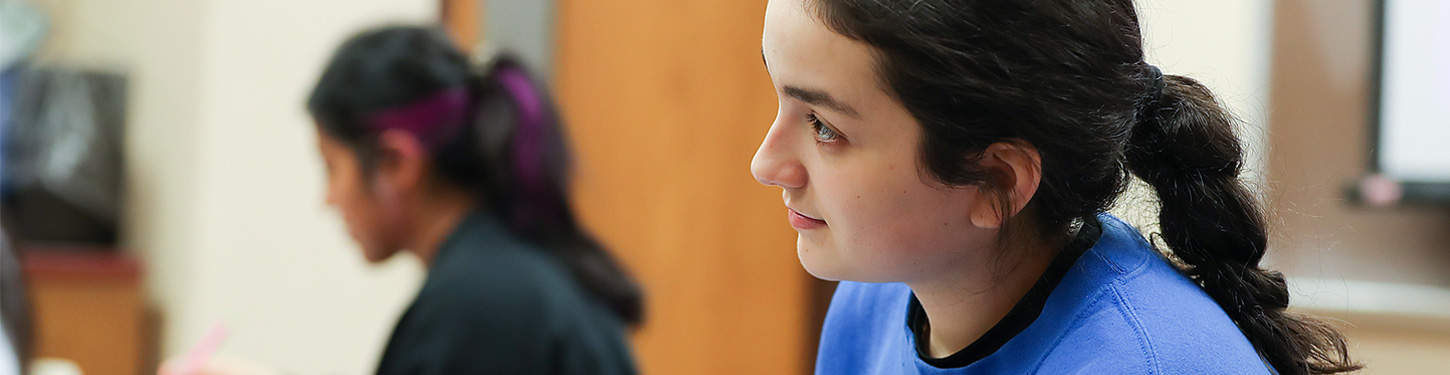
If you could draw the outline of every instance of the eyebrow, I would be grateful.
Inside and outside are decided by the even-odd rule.
[[[821,90],[810,89],[787,85],[783,89],[784,93],[790,97],[815,106],[822,106],[858,119],[860,118],[859,112],[852,107],[833,97],[827,93]]]
[[[854,108],[835,98],[822,90],[803,88],[790,85],[786,85],[783,90],[787,96],[817,106],[822,106],[847,115],[857,119],[861,118],[860,114]],[[762,60],[768,73],[770,68],[763,49],[762,48]]]

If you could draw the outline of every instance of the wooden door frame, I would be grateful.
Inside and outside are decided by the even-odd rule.
[[[481,40],[481,20],[485,9],[484,0],[440,0],[440,19],[443,26],[458,45],[466,52],[471,52]]]

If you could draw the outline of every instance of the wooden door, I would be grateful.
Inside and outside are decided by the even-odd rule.
[[[794,374],[809,369],[813,357],[815,316],[812,288],[817,285],[799,266],[794,249],[795,233],[787,224],[780,190],[759,185],[749,173],[749,164],[775,113],[776,101],[759,53],[765,0],[558,0],[556,88],[576,152],[577,204],[585,223],[621,256],[648,289],[647,325],[636,336],[636,353],[646,374]]]
[[[466,51],[471,52],[481,40],[482,36],[481,20],[484,19],[484,0],[441,0],[440,15],[444,28],[459,46]]]

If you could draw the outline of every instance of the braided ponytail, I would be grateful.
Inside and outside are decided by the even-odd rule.
[[[1258,201],[1238,179],[1243,166],[1243,149],[1233,130],[1234,119],[1217,103],[1208,89],[1193,79],[1173,75],[1163,76],[1155,67],[1147,66],[1150,89],[1131,134],[1126,154],[1129,170],[1153,187],[1162,205],[1159,217],[1162,237],[1174,255],[1186,265],[1186,271],[1228,314],[1269,363],[1285,375],[1342,373],[1362,368],[1350,360],[1343,336],[1330,326],[1311,317],[1287,312],[1289,294],[1283,274],[1259,266],[1267,247],[1266,223]]]

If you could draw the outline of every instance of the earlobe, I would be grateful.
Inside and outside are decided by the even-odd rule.
[[[1000,192],[984,184],[977,187],[977,193],[976,204],[973,205],[969,214],[970,221],[974,226],[984,229],[995,229],[1001,227],[1002,221]]]

